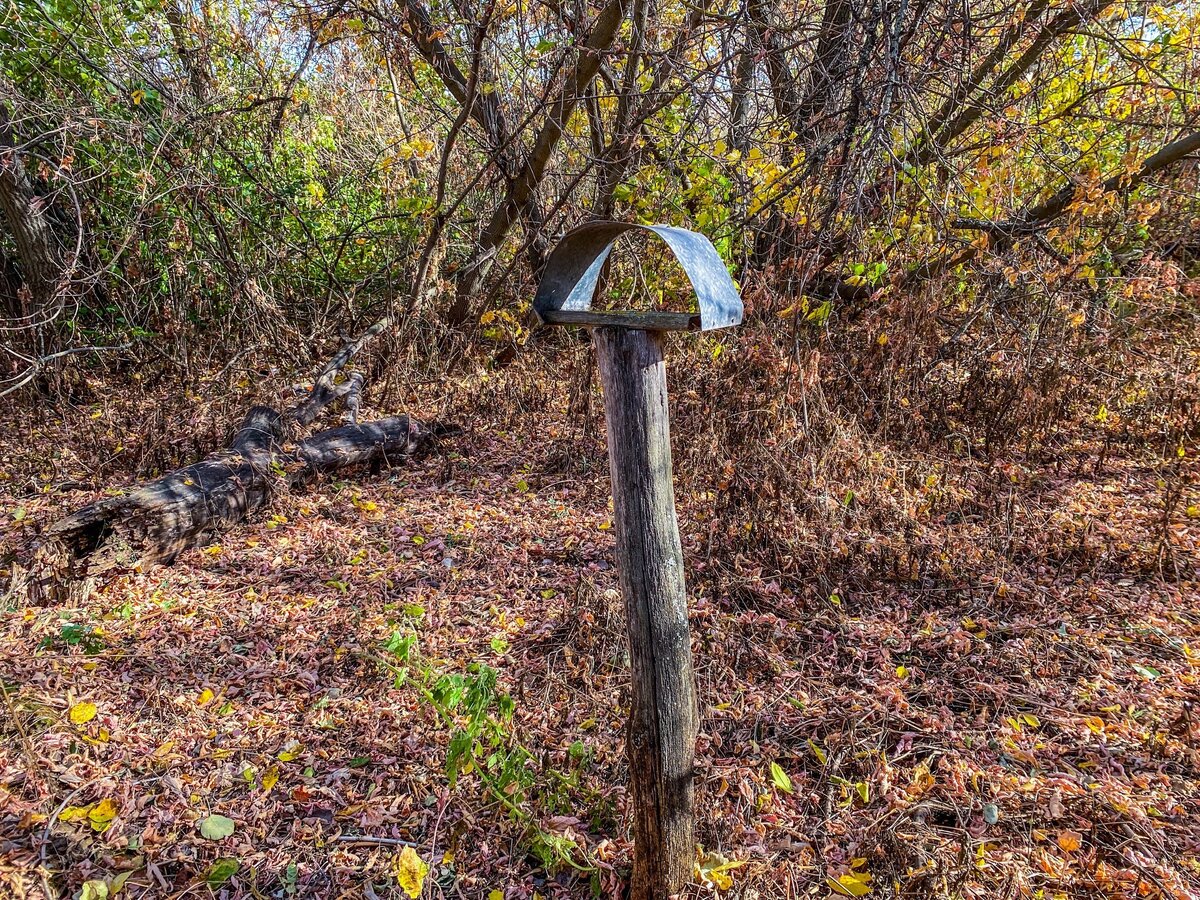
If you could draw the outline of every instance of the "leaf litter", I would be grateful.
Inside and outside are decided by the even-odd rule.
[[[38,897],[44,877],[72,896],[175,896],[200,883],[225,896],[544,897],[616,896],[628,875],[632,847],[622,738],[629,693],[602,435],[554,433],[564,408],[509,426],[503,420],[475,427],[444,455],[277,499],[269,516],[230,531],[166,569],[115,576],[76,608],[4,607],[0,659],[7,710],[0,747],[0,892]],[[697,762],[697,897],[736,888],[746,897],[1195,897],[1200,889],[1200,715],[1195,711],[1200,655],[1196,554],[1200,523],[1184,516],[1169,527],[1178,578],[1161,578],[1153,468],[1133,456],[1047,480],[1015,461],[1008,476],[1021,501],[999,549],[991,536],[999,521],[920,518],[913,541],[942,555],[931,575],[854,573],[856,547],[890,542],[886,521],[872,532],[847,517],[824,550],[771,571],[744,555],[713,560],[704,492],[679,485],[702,723]],[[77,477],[69,422],[47,423],[35,437],[60,455],[28,463],[10,447],[0,460],[7,568],[36,527],[80,502],[54,485]],[[940,478],[968,496],[982,476],[938,461]],[[829,488],[865,505],[869,486]],[[936,463],[911,456],[896,463],[919,471]],[[112,487],[112,476],[90,482],[97,495]]]

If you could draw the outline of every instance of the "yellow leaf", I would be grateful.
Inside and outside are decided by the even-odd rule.
[[[196,701],[198,706],[202,706],[206,705],[212,701],[215,695],[210,689],[206,688],[199,695]]]
[[[504,900],[503,892],[497,889],[493,889],[488,896],[488,900]]]
[[[429,870],[428,866],[419,856],[412,847],[405,846],[393,863],[395,875],[400,886],[412,900],[416,900],[421,894],[425,877]]]
[[[852,872],[836,877],[827,877],[827,886],[836,893],[844,896],[859,897],[866,896],[871,890],[870,883],[871,877],[868,873]]]
[[[130,870],[120,873],[113,878],[110,886],[110,894],[114,895],[120,892],[123,888],[126,882],[135,874],[135,870]]]
[[[745,865],[744,861],[727,859],[722,853],[714,852],[703,853],[695,865],[695,874],[705,882],[723,891],[728,890],[732,887],[732,879],[729,872]]]
[[[69,822],[80,821],[87,819],[90,807],[72,806],[68,806],[61,811],[58,817],[60,821],[65,821]]]
[[[69,715],[70,721],[75,724],[83,724],[92,720],[97,715],[97,707],[92,703],[85,701],[76,704],[70,708]]]
[[[132,92],[131,98],[134,105],[139,105],[144,99],[146,95],[144,90],[139,89]]]
[[[117,814],[117,807],[111,799],[103,799],[92,807],[87,814],[93,830],[101,832],[107,829]]]
[[[277,766],[271,766],[264,774],[262,778],[262,787],[265,792],[270,792],[277,783],[279,779],[279,771]]]

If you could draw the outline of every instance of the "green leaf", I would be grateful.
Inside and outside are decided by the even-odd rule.
[[[792,781],[788,775],[777,762],[773,761],[769,765],[770,776],[773,784],[779,790],[789,794],[793,793]]]
[[[1160,677],[1162,673],[1153,667],[1145,666],[1134,662],[1133,667],[1136,672],[1146,678],[1152,680],[1154,680]]]
[[[240,864],[238,860],[233,858],[223,858],[216,861],[207,873],[206,880],[209,886],[215,888],[222,886],[232,878],[240,869]]]
[[[114,895],[120,892],[123,888],[126,882],[135,874],[135,870],[130,870],[117,874],[112,880],[110,886],[110,895]]]
[[[200,821],[200,832],[203,837],[209,840],[221,840],[232,835],[235,830],[235,824],[231,818],[217,814],[213,814]]]

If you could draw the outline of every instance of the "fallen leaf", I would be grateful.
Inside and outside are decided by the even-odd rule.
[[[711,885],[722,891],[729,890],[732,886],[732,878],[728,873],[747,864],[743,861],[727,859],[723,854],[716,851],[702,854],[695,867],[695,874],[706,883]]]
[[[88,810],[87,816],[93,829],[98,832],[104,832],[116,817],[118,810],[115,802],[110,799],[103,799]]]
[[[239,860],[232,858],[223,858],[217,860],[209,870],[206,876],[206,881],[210,887],[215,888],[222,886],[236,874],[240,868]]]
[[[836,893],[844,896],[859,897],[866,896],[871,890],[870,883],[872,879],[869,874],[860,872],[851,872],[837,877],[828,877],[826,881],[829,888]]]
[[[96,705],[90,702],[84,701],[74,705],[70,708],[69,715],[70,721],[75,724],[84,724],[92,720],[97,714],[97,709]]]
[[[816,742],[811,739],[808,739],[807,743],[820,764],[825,765],[827,761],[827,756],[825,752]]]
[[[1082,843],[1082,835],[1072,830],[1064,830],[1058,834],[1056,841],[1058,845],[1064,852],[1071,853],[1079,849]]]
[[[128,880],[135,874],[135,870],[130,870],[120,873],[113,878],[109,886],[110,894],[114,895],[120,892],[123,888]]]
[[[398,855],[393,864],[395,875],[400,886],[410,898],[418,898],[422,891],[425,877],[429,871],[429,867],[420,857],[412,847],[406,846]]]
[[[199,824],[199,829],[202,836],[209,840],[221,840],[233,834],[236,826],[232,819],[218,814],[212,814],[201,820]]]
[[[61,821],[71,822],[84,820],[88,818],[90,807],[76,806],[68,806],[61,811],[58,818]]]
[[[776,788],[790,795],[793,791],[792,781],[788,775],[777,762],[772,761],[769,767],[771,779]]]

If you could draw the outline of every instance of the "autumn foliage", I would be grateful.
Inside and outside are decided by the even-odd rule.
[[[21,897],[621,897],[632,850],[623,735],[629,690],[595,356],[584,334],[537,328],[528,306],[548,250],[566,229],[595,217],[681,225],[707,234],[729,266],[747,305],[742,328],[669,340],[675,475],[700,699],[695,897],[1192,898],[1200,895],[1200,486],[1200,111],[1200,12],[1195,3],[802,0],[428,3],[424,0],[210,2],[15,0],[0,16],[0,894]],[[21,582],[50,522],[212,454],[254,404],[287,409],[346,339],[383,320],[388,326],[361,355],[364,419],[404,414],[465,427],[423,458],[280,492],[250,520],[156,570],[115,570],[69,602],[35,605]],[[620,244],[599,302],[686,308],[691,292],[661,247]]]

